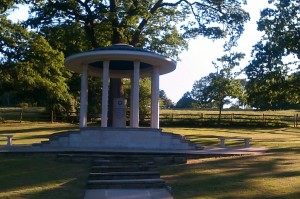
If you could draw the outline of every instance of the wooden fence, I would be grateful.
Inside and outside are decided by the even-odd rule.
[[[253,114],[235,114],[237,113],[226,114],[226,113],[221,115],[221,119],[220,121],[222,126],[287,126],[298,127],[299,119],[299,114],[289,115],[285,115]],[[215,126],[218,124],[219,114],[216,113],[212,114],[207,114],[201,113],[199,114],[160,114],[160,120],[161,124],[169,126],[170,125],[183,125],[187,124],[195,126]]]
[[[225,113],[221,115],[221,125],[224,126],[285,126],[298,127],[299,121],[299,114],[289,115],[263,114],[249,114]],[[41,122],[64,122],[79,123],[79,113],[74,112],[70,113],[58,114],[52,111],[27,111],[26,109],[2,110],[0,108],[0,122],[20,122],[24,121]],[[160,116],[160,125],[163,126],[216,126],[218,123],[218,119],[219,115],[216,113],[201,113],[193,114],[171,113],[167,114],[163,113]],[[88,117],[89,121],[94,123],[99,122],[100,124],[101,118],[100,114],[89,114]],[[147,116],[144,121],[141,121],[141,125],[149,126],[151,117]]]

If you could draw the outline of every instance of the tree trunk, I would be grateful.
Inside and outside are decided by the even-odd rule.
[[[220,101],[219,109],[218,122],[218,127],[221,127],[221,117],[223,105],[223,100]]]
[[[112,126],[113,118],[113,102],[115,98],[118,98],[123,97],[123,88],[122,79],[120,78],[110,78],[109,92],[108,111],[108,126],[110,127]],[[120,26],[118,19],[117,12],[117,7],[118,1],[114,0],[110,0],[110,15],[112,26],[111,44],[123,43],[124,42],[119,30]]]

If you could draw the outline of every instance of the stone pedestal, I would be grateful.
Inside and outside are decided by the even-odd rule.
[[[113,111],[113,127],[125,128],[126,126],[126,100],[123,98],[116,98],[115,100],[114,98]]]

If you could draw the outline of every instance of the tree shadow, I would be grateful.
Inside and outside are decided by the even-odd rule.
[[[55,155],[29,155],[25,156],[17,155],[12,155],[0,159],[0,198],[28,198],[33,199],[41,198],[45,199],[60,198],[83,198],[84,191],[88,173],[88,165],[85,163],[63,163],[55,161]]]
[[[300,165],[294,165],[296,161],[283,154],[275,154],[272,153],[261,156],[248,156],[238,157],[216,158],[211,158],[204,160],[199,160],[195,163],[191,163],[186,165],[176,165],[166,168],[160,168],[162,176],[172,188],[175,198],[218,198],[222,199],[229,198],[299,198],[299,192],[295,193],[285,193],[284,190],[277,193],[272,193],[272,187],[265,187],[260,185],[259,183],[265,183],[264,179],[277,179],[273,183],[280,188],[279,189],[290,185],[286,184],[277,184],[279,179],[292,178],[299,179],[294,181],[296,182],[300,180],[300,170],[296,168],[292,170],[285,170],[287,168]]]

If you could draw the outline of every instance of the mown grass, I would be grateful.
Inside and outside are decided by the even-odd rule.
[[[188,164],[159,167],[163,177],[172,188],[172,193],[175,199],[204,199],[208,198],[213,199],[257,198],[296,199],[300,198],[300,128],[294,128],[179,128],[164,128],[163,130],[185,135],[189,139],[201,145],[219,146],[218,136],[249,136],[253,138],[251,142],[253,146],[260,146],[270,148],[264,155],[256,156],[245,156],[189,160]],[[0,156],[0,198],[82,198],[88,172],[88,164],[68,163],[57,162],[53,155],[36,155],[34,156]],[[0,134],[14,134],[13,144],[26,144],[39,142],[46,139],[51,134],[58,131],[78,129],[77,125],[58,123],[25,123],[0,124]],[[239,146],[243,143],[231,141],[228,146]],[[0,145],[5,143],[5,138],[1,138]]]
[[[57,162],[55,159],[55,155],[47,155],[9,155],[0,157],[0,198],[5,199],[46,199],[60,198],[65,199],[83,199],[85,188],[85,183],[87,179],[88,169],[88,165],[83,163],[69,163]]]
[[[27,144],[38,143],[45,140],[48,140],[49,136],[54,133],[56,132],[79,129],[79,126],[77,125],[66,123],[49,123],[24,122],[20,123],[14,122],[16,123],[4,123],[0,124],[0,146],[6,143],[6,137],[2,137],[1,135],[10,134],[14,135],[13,136],[13,144]]]
[[[6,155],[2,154],[0,157],[0,198],[19,199],[27,198],[30,199],[48,199],[59,198],[80,199],[84,197],[85,185],[87,178],[89,167],[87,163],[65,163],[56,161],[55,155],[44,154],[36,155]],[[20,123],[6,123],[0,124],[0,135],[7,134],[13,134],[13,145],[38,143],[43,140],[47,140],[52,133],[68,130],[78,129],[77,125],[62,123],[41,123],[24,122]],[[0,136],[0,145],[6,145],[6,137]]]
[[[250,136],[253,138],[252,142],[253,146],[259,146],[268,147],[269,151],[263,155],[257,156],[246,156],[219,158],[212,158],[193,160],[188,161],[188,164],[182,165],[176,165],[161,168],[162,176],[172,188],[173,196],[178,199],[185,198],[187,199],[198,198],[204,199],[209,198],[224,199],[239,198],[256,198],[296,199],[300,198],[300,129],[291,128],[273,129],[219,129],[215,128],[211,129],[206,128],[202,129],[182,128],[165,128],[166,131],[171,131],[182,134],[190,138],[197,143],[205,145],[213,145],[217,146],[219,143],[217,136]],[[230,145],[241,145],[241,143],[231,142]]]

